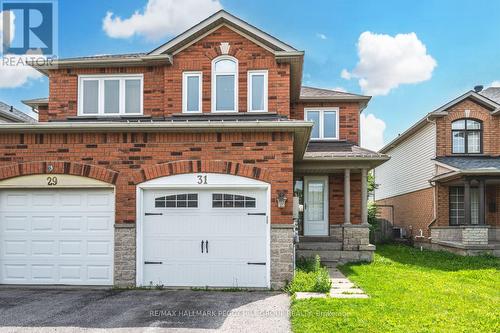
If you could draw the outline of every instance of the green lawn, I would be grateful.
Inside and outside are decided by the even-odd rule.
[[[370,295],[371,299],[327,299],[295,300],[292,304],[292,325],[294,332],[458,332],[500,332],[500,259],[492,257],[463,257],[443,252],[421,251],[410,247],[393,245],[378,246],[373,264],[350,264],[340,267],[341,271]]]

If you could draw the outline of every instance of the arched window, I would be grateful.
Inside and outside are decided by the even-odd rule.
[[[482,124],[480,121],[471,119],[460,119],[452,122],[452,154],[478,154],[482,152]]]
[[[235,58],[228,56],[222,56],[215,59],[212,64],[212,112],[238,112],[238,63]]]

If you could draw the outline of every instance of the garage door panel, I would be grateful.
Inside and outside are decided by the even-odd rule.
[[[12,190],[0,192],[0,238],[1,242],[0,257],[0,283],[34,284],[111,285],[113,281],[114,205],[113,190],[96,189],[62,190],[52,189],[50,190]],[[89,208],[98,199],[101,203],[95,203],[96,210]],[[21,202],[27,203],[24,207]]]
[[[143,264],[143,284],[162,284],[167,286],[256,287],[267,287],[267,236],[269,227],[266,215],[249,215],[248,213],[265,213],[267,209],[266,191],[253,189],[235,191],[206,189],[195,191],[178,190],[178,191],[145,190],[143,198],[144,212],[156,215],[147,214],[143,220],[143,260],[162,264]],[[194,209],[155,207],[155,198],[180,194],[189,192],[198,194],[198,207]],[[215,207],[213,193],[234,194],[255,198],[256,204],[251,207],[234,207],[234,203]],[[262,265],[247,265],[250,261]],[[205,246],[201,252],[201,240]],[[208,239],[208,253],[205,245]]]

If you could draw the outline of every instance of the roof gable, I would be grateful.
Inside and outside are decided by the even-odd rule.
[[[469,99],[479,104],[484,106],[492,111],[493,115],[500,111],[500,104],[486,97],[481,94],[474,91],[470,91],[466,93],[453,100],[437,109],[433,111],[428,115],[433,116],[444,116],[448,114],[448,110],[455,105],[467,99]]]
[[[238,33],[264,47],[277,53],[284,52],[298,52],[298,50],[274,37],[257,28],[229,13],[223,10],[221,10],[175,37],[166,43],[150,52],[149,55],[157,55],[165,53],[172,54],[177,53],[179,49],[182,49],[192,44],[223,25],[227,26]]]

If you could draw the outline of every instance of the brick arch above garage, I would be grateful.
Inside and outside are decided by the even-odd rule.
[[[134,184],[139,184],[146,181],[161,177],[190,173],[215,173],[226,174],[244,177],[271,183],[270,178],[271,174],[269,170],[265,168],[262,168],[237,162],[217,160],[204,161],[200,160],[183,160],[154,165],[140,170],[133,174],[133,180]]]
[[[62,161],[38,161],[36,162],[18,163],[0,167],[0,180],[3,180],[16,177],[40,174],[63,174],[91,178],[111,184],[115,185],[118,177],[118,172],[94,165]],[[52,170],[49,172],[49,166],[52,166]]]

